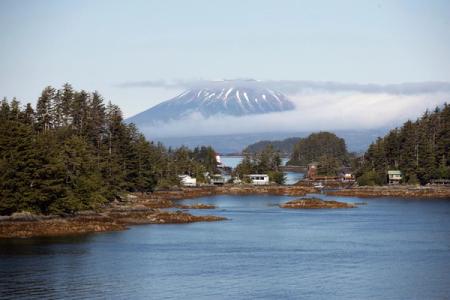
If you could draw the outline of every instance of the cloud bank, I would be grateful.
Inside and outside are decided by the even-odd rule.
[[[296,110],[290,111],[240,117],[217,115],[207,118],[197,114],[191,114],[188,118],[154,126],[140,126],[141,130],[147,135],[154,138],[165,137],[197,136],[265,132],[288,132],[330,130],[358,130],[382,128],[392,128],[400,125],[408,119],[414,120],[424,113],[426,109],[432,109],[450,100],[450,88],[445,85],[433,90],[427,85],[406,84],[401,86],[386,86],[382,87],[358,86],[360,90],[350,89],[350,86],[345,89],[340,86],[334,90],[329,90],[332,85],[324,84],[327,89],[316,88],[287,94],[296,106]],[[408,89],[406,93],[401,88]]]
[[[371,84],[345,83],[328,81],[324,82],[318,81],[273,80],[254,80],[250,79],[226,80],[174,80],[170,81],[162,80],[130,81],[117,84],[116,86],[120,88],[155,88],[178,89],[186,89],[213,86],[239,81],[247,85],[259,86],[278,90],[288,95],[315,92],[329,93],[350,92],[369,94],[378,94],[382,93],[398,95],[412,95],[436,93],[446,93],[450,94],[450,82],[419,82],[391,84]]]

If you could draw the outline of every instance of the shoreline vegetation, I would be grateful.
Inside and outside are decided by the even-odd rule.
[[[109,102],[105,104],[102,96],[97,92],[77,91],[68,83],[61,88],[45,87],[34,108],[30,103],[24,106],[16,99],[9,100],[5,98],[0,102],[0,215],[11,215],[18,212],[25,211],[37,214],[52,215],[74,214],[80,211],[96,210],[112,202],[123,194],[136,192],[149,193],[158,188],[165,188],[180,185],[180,175],[189,175],[201,182],[206,182],[205,174],[215,174],[218,170],[215,150],[210,147],[204,146],[190,149],[186,147],[168,148],[161,144],[148,141],[133,124],[126,123],[119,107]]]

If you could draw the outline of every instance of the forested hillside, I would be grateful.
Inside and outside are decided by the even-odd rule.
[[[279,153],[283,156],[289,156],[292,154],[294,147],[298,142],[301,138],[295,137],[291,137],[293,138],[289,138],[279,141],[270,141],[266,140],[257,142],[246,147],[243,151],[243,153],[246,153],[255,154],[260,152],[269,145],[272,145],[275,150],[281,152]]]
[[[60,89],[45,87],[34,109],[29,103],[24,107],[15,99],[1,101],[0,114],[0,215],[13,213],[24,210],[45,213],[70,213],[83,209],[93,209],[119,196],[125,191],[151,192],[157,185],[166,186],[178,184],[178,174],[190,174],[201,179],[205,171],[213,172],[216,166],[214,149],[207,147],[197,148],[193,151],[183,147],[176,149],[167,149],[161,144],[154,144],[146,140],[133,124],[124,124],[120,108],[110,103],[105,105],[102,96],[97,92],[75,91],[68,83]]]
[[[243,159],[236,167],[233,174],[241,179],[246,180],[246,175],[253,174],[268,174],[271,181],[282,185],[285,181],[284,173],[280,171],[280,167],[282,162],[281,157],[279,151],[274,148],[271,144],[269,144],[260,151],[256,153],[246,153]]]
[[[429,182],[433,179],[450,179],[450,105],[444,104],[442,108],[437,108],[432,112],[426,111],[423,116],[414,122],[408,121],[401,127],[390,131],[384,138],[380,138],[370,146],[364,156],[359,160],[359,180],[360,184],[381,184],[386,183],[386,174],[388,170],[400,170],[404,175],[404,182],[425,184]]]
[[[306,138],[302,139],[294,146],[294,150],[288,164],[295,165],[306,165],[313,162],[323,162],[325,163],[331,161],[340,166],[348,163],[349,157],[344,139],[338,137],[334,134],[329,132],[321,132],[317,133],[313,133]]]

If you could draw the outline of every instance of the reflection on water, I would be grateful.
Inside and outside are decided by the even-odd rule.
[[[127,231],[62,238],[0,241],[0,298],[61,298],[174,299],[253,299],[257,298],[280,299],[369,299],[447,299],[450,293],[450,202],[389,199],[367,199],[332,197],[337,200],[369,203],[355,209],[333,210],[291,210],[278,208],[276,204],[293,199],[288,196],[218,196],[184,201],[188,203],[200,202],[218,205],[219,209],[212,211],[198,210],[195,214],[217,214],[231,219],[225,222],[176,225],[152,225],[136,226]]]

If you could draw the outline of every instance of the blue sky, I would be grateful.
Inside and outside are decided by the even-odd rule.
[[[161,87],[120,88],[120,83],[161,80],[185,80],[235,78],[253,78],[265,80],[302,80],[381,84],[430,81],[450,81],[450,1],[242,1],[66,1],[62,0],[20,1],[0,0],[0,96],[17,96],[20,100],[34,102],[45,85],[61,86],[65,82],[70,82],[78,89],[98,90],[108,99],[121,106],[126,116],[130,116],[174,95],[180,91]]]

